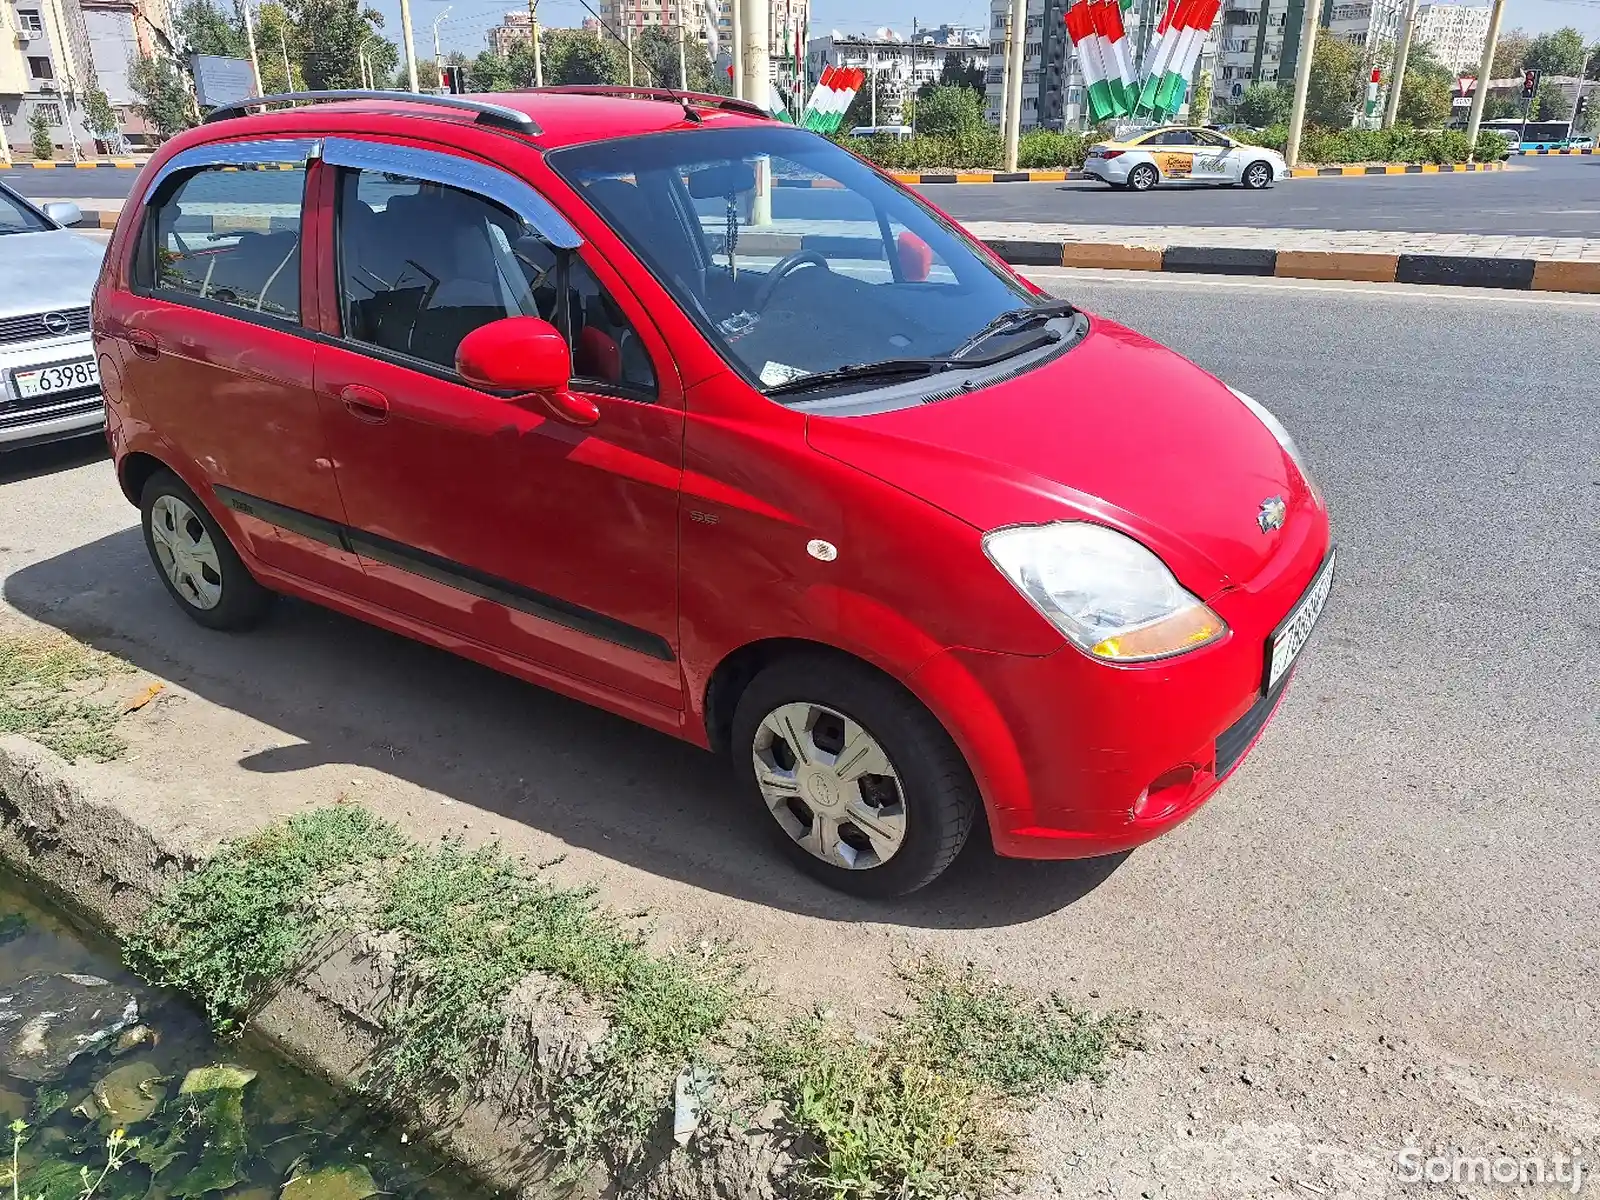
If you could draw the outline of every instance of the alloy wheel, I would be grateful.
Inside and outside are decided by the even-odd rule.
[[[883,865],[902,847],[906,834],[906,807],[900,777],[879,742],[863,727],[845,715],[818,703],[792,702],[770,711],[757,727],[752,749],[757,784],[770,812],[784,832],[811,855],[828,864],[851,870],[866,870]]]
[[[1253,188],[1264,188],[1270,180],[1270,169],[1265,163],[1257,162],[1248,169],[1247,176],[1247,184]]]
[[[223,587],[221,568],[216,548],[208,531],[193,510],[182,500],[170,494],[158,496],[150,510],[151,536],[159,564],[175,589],[188,603],[199,609],[211,610],[221,602]]]

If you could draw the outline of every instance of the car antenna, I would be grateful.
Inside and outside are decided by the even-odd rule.
[[[639,60],[645,68],[655,86],[669,95],[683,108],[686,118],[696,124],[702,123],[702,117],[692,106],[686,96],[680,95],[676,89],[661,83],[652,64]],[[592,6],[588,0],[579,0],[582,5],[608,34],[623,47],[630,60],[634,60],[631,44],[616,32]],[[679,34],[681,40],[683,31],[680,25]]]

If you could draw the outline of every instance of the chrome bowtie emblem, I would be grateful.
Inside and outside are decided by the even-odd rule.
[[[1261,501],[1256,520],[1262,532],[1267,533],[1282,528],[1286,517],[1286,505],[1282,496],[1273,496]]]
[[[49,333],[58,335],[67,332],[70,327],[70,319],[62,313],[52,312],[43,315],[42,320],[45,327]]]

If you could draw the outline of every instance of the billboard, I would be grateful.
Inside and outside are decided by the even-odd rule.
[[[204,110],[254,97],[257,93],[249,59],[194,54],[189,60],[195,84],[197,101]]]

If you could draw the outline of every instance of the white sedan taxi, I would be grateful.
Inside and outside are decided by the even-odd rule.
[[[1114,187],[1143,192],[1161,183],[1169,182],[1244,186],[1258,190],[1290,175],[1283,156],[1267,148],[1241,143],[1213,130],[1183,126],[1166,126],[1131,134],[1119,140],[1094,144],[1088,149],[1083,172]]]

